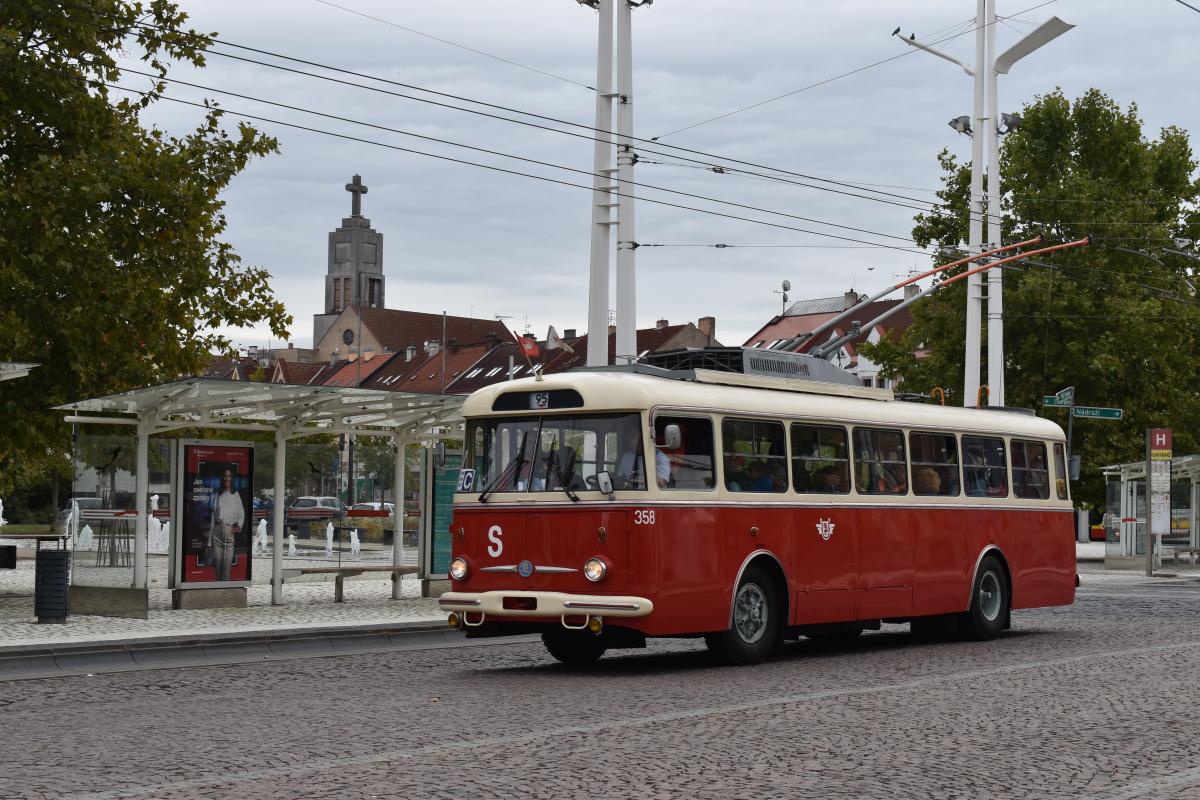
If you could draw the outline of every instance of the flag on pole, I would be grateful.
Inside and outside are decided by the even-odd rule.
[[[550,325],[546,339],[546,350],[557,349],[563,349],[570,353],[574,353],[573,348],[564,342],[558,334],[553,326]]]
[[[517,342],[523,355],[528,360],[540,357],[540,349],[534,339],[516,333],[517,337]]]

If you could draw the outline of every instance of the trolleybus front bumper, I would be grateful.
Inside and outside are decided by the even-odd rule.
[[[563,618],[566,625],[568,618],[596,616],[607,617],[643,617],[653,612],[653,603],[646,598],[634,596],[588,595],[543,591],[497,590],[478,593],[458,592],[446,592],[439,599],[439,604],[443,609],[461,614],[466,625],[471,626],[480,625],[487,617],[506,618]]]

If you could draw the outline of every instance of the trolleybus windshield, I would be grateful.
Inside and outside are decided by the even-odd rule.
[[[468,426],[466,466],[475,472],[470,481],[459,481],[459,491],[468,493],[488,486],[488,492],[561,492],[566,488],[573,491],[598,489],[597,472],[608,471],[617,489],[646,490],[646,456],[640,415],[635,413],[600,415],[554,415],[513,418],[499,418],[471,421]]]

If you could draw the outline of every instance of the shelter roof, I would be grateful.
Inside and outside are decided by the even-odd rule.
[[[131,424],[141,418],[151,426],[151,433],[193,427],[272,430],[285,429],[293,436],[330,432],[387,433],[413,425],[426,427],[460,421],[463,397],[338,387],[241,382],[204,378],[191,378],[61,405],[54,410],[79,413],[78,422],[93,419],[99,422]]]
[[[12,362],[0,361],[0,381],[26,377],[31,370],[40,365],[36,363],[22,362]]]

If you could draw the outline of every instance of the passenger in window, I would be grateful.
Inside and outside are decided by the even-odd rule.
[[[888,494],[907,494],[907,483],[903,473],[904,465],[894,464],[882,464],[879,471],[878,488],[881,493]]]
[[[932,467],[924,467],[918,470],[914,478],[914,489],[916,494],[921,495],[938,495],[942,493],[942,483],[939,474]]]
[[[737,454],[731,458],[727,457],[725,461],[726,486],[733,491],[747,491],[750,484],[750,477],[745,467],[745,461],[743,456]]]
[[[769,473],[767,465],[760,461],[755,461],[750,464],[748,472],[749,478],[749,482],[748,491],[769,492],[775,491],[775,482]]]
[[[628,489],[644,489],[646,472],[641,433],[637,428],[628,428],[624,433],[622,453],[618,460],[616,472],[617,486]],[[660,488],[666,486],[670,475],[670,465],[668,457],[656,447],[654,447],[657,484]]]
[[[967,462],[964,471],[967,496],[985,496],[988,492],[988,471],[983,454],[976,450],[970,450],[965,454]]]
[[[845,475],[836,467],[831,465],[817,470],[813,476],[813,484],[818,492],[842,494],[847,492],[847,481]]]

